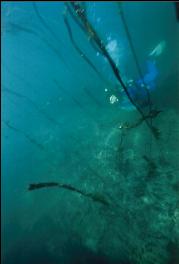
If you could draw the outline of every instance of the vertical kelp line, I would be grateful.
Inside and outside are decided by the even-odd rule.
[[[85,29],[79,22],[76,17],[75,17],[73,13],[68,5],[68,3],[66,3],[66,8],[63,14],[64,18],[64,22],[66,26],[68,33],[69,36],[72,44],[81,57],[85,60],[88,64],[96,73],[102,82],[104,82],[106,85],[111,86],[111,85],[108,80],[104,78],[104,77],[96,67],[92,61],[87,56],[79,47],[75,41],[73,36],[71,27],[69,21],[67,17],[67,11],[68,11],[73,19],[78,25],[85,34],[86,34]],[[101,51],[95,46],[93,42],[89,40],[92,46],[96,52],[101,54],[102,55],[103,55]]]
[[[144,85],[145,92],[146,90],[148,104],[149,110],[148,114],[151,113],[152,109],[152,103],[150,93],[144,80],[143,74],[139,63],[138,60],[133,43],[131,35],[129,31],[129,30],[125,17],[121,2],[117,2],[119,13],[124,26],[125,31],[127,36],[128,41],[132,52],[138,73]],[[150,152],[151,154],[152,144],[152,139],[151,137]],[[152,118],[150,118],[149,120],[151,127],[152,125]]]
[[[78,46],[74,40],[72,33],[72,32],[69,22],[67,18],[67,11],[65,10],[64,14],[63,12],[64,22],[65,23],[68,33],[68,34],[70,38],[71,42],[75,49],[79,54],[88,64],[97,74],[102,81],[105,82],[105,81],[103,77],[96,67],[95,66],[85,54]]]
[[[136,110],[138,111],[156,139],[158,139],[158,132],[156,128],[152,126],[151,125],[145,117],[144,113],[143,112],[139,106],[136,103],[131,96],[128,90],[120,76],[119,71],[115,63],[109,54],[104,44],[91,24],[88,20],[85,14],[84,10],[83,10],[78,2],[70,2],[70,5],[73,11],[80,22],[80,24],[85,32],[91,40],[92,41],[96,44],[101,51],[101,53],[105,56],[109,63],[117,79],[121,85],[131,103],[135,106]]]
[[[133,43],[131,35],[129,31],[129,30],[124,14],[122,7],[122,4],[118,2],[117,3],[119,11],[119,13],[121,17],[125,30],[130,47],[132,52],[137,69],[140,77],[144,85],[144,88],[146,92],[147,96],[148,104],[149,108],[149,112],[151,112],[152,109],[151,108],[152,104],[149,91],[146,87],[147,86],[144,80],[143,74],[139,64],[138,60]]]
[[[66,8],[63,14],[64,16],[64,22],[67,28],[68,33],[72,44],[79,54],[90,66],[96,72],[98,76],[101,80],[102,81],[108,86],[108,90],[110,86],[111,91],[113,89],[118,90],[117,89],[117,88],[115,89],[115,87],[111,87],[111,83],[106,79],[104,77],[98,70],[94,64],[92,62],[82,50],[78,47],[76,42],[75,41],[72,33],[72,29],[71,29],[69,21],[67,19],[67,11],[68,11],[75,23],[80,27],[82,31],[86,34],[85,28],[83,26],[78,20],[76,16],[73,13],[68,4],[69,3],[65,3],[66,7]],[[98,54],[99,52],[102,56],[103,55],[102,51],[97,47],[96,46],[94,42],[90,39],[89,40],[91,45]]]
[[[59,41],[61,45],[62,44],[60,40],[54,32],[49,26],[47,22],[46,24],[46,22],[41,15],[36,4],[36,2],[32,2],[33,7],[36,14],[41,23],[46,30],[50,32],[51,36],[52,34],[53,36],[59,44]]]
[[[62,43],[55,33],[54,32],[49,26],[43,18],[40,13],[35,2],[32,2],[33,8],[36,15],[43,26],[46,30],[47,31],[53,36],[56,41],[62,45]],[[51,43],[52,42],[50,42],[46,40],[46,42],[51,49],[56,52],[65,65],[68,67],[68,65],[67,65],[65,60],[62,55],[63,54],[60,54],[59,50],[54,47]]]
[[[77,18],[74,14],[69,5],[66,1],[65,4],[65,5],[68,11],[72,18],[75,22],[81,29],[86,35],[86,30],[85,28]],[[102,51],[98,48],[92,40],[91,38],[87,39],[89,40],[92,46],[95,50],[97,52],[98,52],[103,55]],[[83,11],[85,14],[86,16],[86,10],[83,9]]]

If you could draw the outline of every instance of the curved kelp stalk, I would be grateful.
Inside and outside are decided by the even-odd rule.
[[[50,32],[51,35],[55,38],[58,43],[62,44],[60,40],[54,32],[50,27],[43,17],[41,15],[36,4],[36,2],[32,2],[32,3],[35,13],[43,26],[48,32]]]
[[[59,124],[56,120],[51,117],[40,108],[37,103],[36,104],[33,100],[26,96],[18,92],[16,92],[8,88],[4,88],[3,87],[2,92],[7,92],[5,93],[11,94],[16,97],[22,99],[26,100],[29,104],[37,110],[37,112],[38,112],[44,116],[46,120],[47,120],[56,125],[60,125]]]
[[[114,74],[121,85],[128,98],[132,104],[136,109],[142,117],[155,138],[158,139],[157,135],[156,134],[156,128],[153,127],[147,119],[145,119],[145,116],[142,110],[133,99],[130,94],[122,79],[120,75],[119,70],[107,50],[103,42],[100,38],[96,31],[88,20],[83,11],[83,10],[78,2],[70,2],[70,4],[73,10],[73,12],[76,16],[80,22],[83,26],[88,37],[93,40],[101,51],[101,52],[105,58],[106,58],[110,65],[112,69]]]
[[[32,34],[36,35],[35,31],[34,31],[30,28],[26,27],[16,23],[8,21],[8,22],[5,23],[4,27],[2,27],[2,33],[8,33],[16,35],[17,33],[21,32],[25,33]]]
[[[143,117],[137,120],[135,123],[131,124],[130,124],[127,122],[123,124],[120,124],[119,128],[122,129],[130,129],[135,128],[139,126],[147,119],[153,120],[155,118],[163,111],[160,110],[152,110],[148,113],[150,114],[145,115],[144,119]],[[154,129],[155,136],[158,140],[160,137],[160,133],[159,129],[155,128]]]
[[[33,138],[24,132],[17,128],[11,125],[9,121],[7,121],[3,120],[4,124],[10,129],[18,133],[23,135],[28,141],[34,145],[39,148],[39,149],[44,151],[45,149],[43,145],[38,142]]]
[[[103,195],[99,193],[87,193],[72,186],[68,184],[65,184],[53,182],[45,182],[43,183],[36,183],[30,184],[28,190],[30,191],[39,189],[44,188],[50,188],[54,187],[63,188],[67,190],[69,190],[78,193],[83,196],[88,197],[94,201],[106,206],[109,206],[109,202],[104,195]]]
[[[4,32],[11,34],[17,33],[20,32],[31,34],[32,34],[37,37],[41,40],[56,54],[60,61],[62,61],[68,68],[68,66],[59,51],[49,40],[32,29],[27,27],[23,25],[23,26],[19,24],[13,22],[8,22],[7,25],[7,29],[5,26]]]
[[[84,104],[81,104],[81,102],[73,96],[71,92],[67,91],[67,89],[62,88],[62,85],[61,87],[56,79],[54,79],[54,82],[55,84],[58,89],[63,91],[63,93],[67,95],[67,97],[71,99],[72,102],[73,100],[73,103],[79,107],[82,111],[84,113],[89,117],[97,124],[98,124],[98,122],[95,116],[90,113],[85,109]]]
[[[96,99],[98,98],[95,98],[93,94],[92,94],[90,90],[85,87],[83,87],[83,90],[92,101],[99,107],[101,107],[101,103]]]

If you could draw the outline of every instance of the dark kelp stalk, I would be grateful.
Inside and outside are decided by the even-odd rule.
[[[120,75],[119,69],[118,68],[114,61],[107,50],[104,43],[101,39],[96,31],[92,25],[89,21],[83,8],[79,2],[71,2],[69,3],[65,3],[70,15],[71,15],[74,20],[86,34],[92,43],[99,49],[101,54],[106,58],[110,65],[114,74],[119,82],[129,100],[139,113],[151,131],[156,140],[157,138],[158,140],[158,134],[155,127],[153,127],[152,123],[148,121],[149,120],[145,118],[145,114],[141,108],[135,101],[130,94]]]
[[[72,186],[68,184],[65,184],[53,182],[46,182],[42,183],[36,183],[30,184],[28,190],[30,191],[39,189],[44,188],[49,188],[54,187],[63,188],[67,190],[68,190],[81,194],[83,196],[91,198],[94,202],[97,202],[102,204],[106,206],[109,206],[109,202],[103,194],[99,193],[87,193]]]

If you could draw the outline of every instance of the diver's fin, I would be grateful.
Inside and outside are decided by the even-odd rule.
[[[149,53],[149,56],[152,56],[157,57],[162,54],[166,46],[166,41],[162,40],[164,41],[159,42],[155,48]]]

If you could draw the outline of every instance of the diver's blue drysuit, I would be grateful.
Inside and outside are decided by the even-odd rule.
[[[140,106],[145,107],[147,103],[147,93],[146,89],[149,89],[147,90],[151,91],[155,90],[156,86],[156,79],[158,75],[158,69],[157,69],[155,61],[149,60],[146,61],[147,71],[145,75],[144,75],[143,79],[139,79],[135,81],[134,81],[128,85],[127,86],[128,91],[133,100],[139,104]],[[129,100],[125,94],[124,97],[121,103],[121,107],[124,109],[128,110],[132,110],[135,108],[134,107]]]
[[[147,67],[147,72],[144,76],[142,81],[142,79],[137,80],[136,83],[141,86],[142,84],[146,84],[149,87],[146,87],[150,90],[154,90],[156,86],[156,85],[155,81],[157,76],[158,76],[158,72],[155,61],[146,60],[148,61],[146,61]]]

